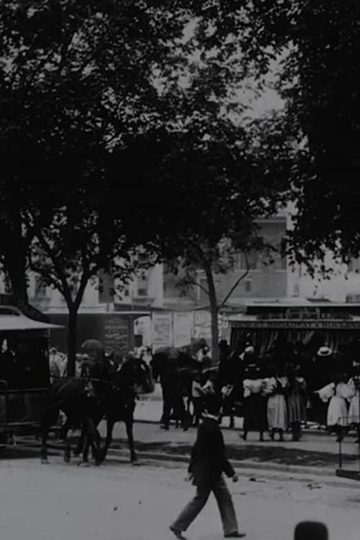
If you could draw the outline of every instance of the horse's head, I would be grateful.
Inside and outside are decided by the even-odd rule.
[[[134,374],[136,392],[139,394],[144,394],[153,393],[155,386],[153,378],[152,373],[151,367],[142,359],[137,359],[135,369],[135,376]]]
[[[81,355],[85,355],[89,358],[90,362],[96,363],[101,361],[105,355],[105,350],[103,344],[99,341],[95,339],[89,339],[82,343],[81,348]]]
[[[118,371],[115,378],[115,385],[120,388],[126,388],[134,390],[138,394],[146,394],[154,391],[154,383],[150,366],[143,360],[132,354],[127,354],[122,365]]]

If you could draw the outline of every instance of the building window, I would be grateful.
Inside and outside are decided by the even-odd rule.
[[[360,303],[360,294],[348,294],[346,297],[346,302],[349,303]]]
[[[138,296],[147,296],[147,289],[145,288],[140,288],[142,287],[138,288]]]
[[[250,292],[251,292],[252,287],[252,283],[251,279],[247,279],[246,281],[245,279],[245,291],[249,293]]]
[[[348,267],[348,272],[359,273],[360,271],[360,257],[352,257],[349,262]]]
[[[240,252],[235,255],[235,268],[241,270],[246,270],[248,269],[253,270],[258,269],[259,264],[260,260],[260,252],[256,251],[253,251],[246,254],[244,252]]]

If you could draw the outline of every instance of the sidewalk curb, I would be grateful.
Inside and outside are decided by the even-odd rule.
[[[310,435],[321,436],[329,436],[328,432],[326,430],[322,430],[312,429],[304,428],[306,429],[302,429],[302,433],[307,435],[312,434]],[[160,424],[159,420],[141,418],[141,419],[136,418],[136,414],[134,420],[135,423],[154,424]],[[221,429],[227,431],[237,431],[242,432],[242,428],[229,428],[231,427],[224,425],[220,425]]]
[[[275,472],[287,474],[311,474],[315,476],[323,476],[323,477],[335,475],[335,468],[325,467],[319,469],[316,467],[307,467],[287,465],[282,465],[271,463],[264,463],[248,460],[241,460],[231,459],[231,462],[235,468],[249,470],[256,472],[260,471],[265,472]],[[189,463],[190,455],[162,452],[142,450],[136,450],[137,454],[143,458],[161,461],[168,461],[184,463]],[[126,449],[114,448],[110,448],[108,454],[115,457],[120,456],[125,458],[129,456],[129,451]],[[55,449],[60,451],[64,448],[61,444],[52,442],[47,444],[49,449]]]
[[[319,470],[315,468],[305,467],[297,467],[288,466],[259,464],[254,462],[244,462],[237,460],[230,460],[240,477],[246,478],[250,481],[256,482],[260,479],[269,478],[285,481],[292,480],[306,482],[314,482],[314,477],[321,479],[321,485],[309,486],[315,488],[320,488],[324,485],[332,487],[353,488],[359,489],[359,484],[350,479],[340,478],[336,476],[335,469],[325,468]],[[140,458],[159,462],[164,461],[188,464],[189,458],[183,455],[141,451],[136,452]],[[109,450],[108,456],[114,459],[119,458],[129,459],[129,453],[124,450]]]
[[[335,468],[324,467],[320,469],[315,467],[307,467],[260,463],[248,460],[241,461],[232,459],[231,463],[240,476],[254,482],[266,478],[271,478],[282,481],[287,481],[291,480],[311,483],[309,487],[320,488],[324,485],[332,487],[354,488],[359,489],[359,483],[351,479],[337,476]],[[160,452],[145,451],[137,450],[137,454],[140,459],[146,459],[158,462],[181,463],[185,465],[189,464],[189,456]],[[128,449],[109,449],[108,456],[114,459],[119,459],[129,461],[129,453]],[[63,445],[56,443],[49,443],[48,448],[58,452],[63,450]],[[310,486],[314,481],[314,476],[321,485]]]
[[[273,464],[266,464],[248,460],[243,461],[239,460],[231,459],[231,463],[235,468],[248,470],[256,472],[260,471],[265,472],[278,472],[288,474],[311,474],[315,476],[321,476],[326,477],[334,475],[335,477],[335,469],[325,467],[321,469],[317,469],[316,467],[302,467]],[[136,451],[138,455],[149,459],[179,462],[188,464],[190,457],[179,454],[166,453],[162,452],[140,451]],[[108,455],[115,454],[127,456],[128,452],[124,450],[117,450],[119,451],[112,450]]]

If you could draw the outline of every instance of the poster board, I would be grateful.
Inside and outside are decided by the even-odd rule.
[[[173,315],[173,341],[174,347],[179,348],[190,344],[192,336],[193,330],[193,312],[174,312]]]
[[[122,355],[126,354],[129,351],[130,347],[129,324],[127,320],[117,316],[116,316],[106,319],[104,327],[104,342],[105,350],[110,353],[112,352]]]
[[[153,351],[161,347],[172,346],[173,339],[172,332],[172,312],[165,313],[153,313],[152,321],[153,325],[152,331],[153,337]]]
[[[203,338],[211,344],[211,314],[207,311],[199,311],[194,313],[194,337],[197,339]],[[223,315],[218,315],[219,339],[229,339],[230,331],[229,321],[227,317]]]

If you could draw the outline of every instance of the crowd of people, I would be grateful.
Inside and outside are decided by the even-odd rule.
[[[219,369],[225,373],[222,383],[237,380],[242,394],[244,423],[242,437],[246,440],[248,432],[255,429],[259,432],[259,439],[264,441],[264,432],[268,430],[272,441],[277,432],[280,440],[284,440],[284,433],[290,429],[293,441],[301,438],[301,428],[310,421],[336,434],[339,442],[346,432],[353,429],[358,437],[360,432],[360,412],[359,408],[360,398],[359,388],[360,362],[355,358],[342,364],[335,360],[331,350],[327,345],[322,345],[311,360],[301,361],[290,358],[289,362],[280,361],[276,356],[266,358],[267,362],[255,358],[253,347],[248,343],[243,352],[238,356],[228,351],[223,357]]]
[[[215,367],[209,358],[209,348],[203,344],[188,351],[187,361],[179,360],[180,356],[168,350],[166,367],[154,369],[155,376],[160,381],[163,392],[163,414],[160,422],[162,429],[169,429],[170,421],[187,429],[192,421],[193,425],[199,425],[205,400],[210,394],[216,394],[221,398],[220,420],[226,416],[230,416],[230,427],[234,427],[234,416],[243,416],[243,431],[242,436],[245,441],[250,431],[258,431],[260,441],[264,440],[264,433],[268,432],[272,441],[277,435],[280,440],[284,440],[285,432],[290,432],[292,440],[297,441],[302,437],[302,428],[310,422],[319,428],[326,428],[337,435],[337,440],[341,440],[346,432],[352,429],[358,436],[360,431],[359,391],[358,384],[359,363],[355,360],[346,364],[347,370],[338,362],[334,362],[332,352],[326,345],[322,345],[311,360],[300,362],[290,357],[287,363],[277,357],[268,355],[266,359],[256,357],[254,347],[248,342],[240,354],[231,350],[226,342],[220,342],[220,362]]]
[[[220,397],[221,405],[219,417],[230,416],[230,427],[234,427],[234,416],[243,416],[243,426],[242,439],[247,440],[249,431],[257,431],[262,442],[267,431],[272,441],[276,436],[283,441],[286,433],[290,431],[292,440],[300,440],[302,429],[309,421],[334,433],[339,441],[348,431],[353,430],[359,439],[360,433],[360,363],[355,357],[344,362],[334,361],[334,355],[328,346],[322,344],[312,358],[303,359],[299,356],[292,356],[287,361],[274,354],[259,359],[250,341],[245,343],[242,351],[233,351],[225,341],[219,343],[220,360],[215,366],[210,356],[210,350],[205,340],[199,340],[191,346],[177,350],[170,347],[159,353],[153,354],[150,347],[141,347],[127,354],[143,359],[152,366],[154,378],[161,384],[163,397],[163,412],[160,421],[162,429],[169,429],[171,421],[187,430],[191,424],[198,426],[202,416],[205,398],[215,393]],[[16,351],[4,340],[1,349],[2,380],[7,384],[14,384],[12,373],[16,371],[16,385],[29,384],[30,368],[24,360],[29,351]],[[50,382],[67,375],[67,355],[52,347],[49,354]],[[82,352],[76,355],[75,377],[84,375],[84,367],[89,359],[86,353]],[[110,354],[105,358],[110,365],[114,363]],[[24,370],[19,370],[20,363],[24,363]]]
[[[49,353],[50,381],[52,382],[59,378],[66,377],[68,376],[67,367],[67,362],[68,360],[67,355],[60,351],[55,347],[51,347]],[[88,353],[84,352],[76,353],[75,364],[75,377],[86,376],[86,366],[90,359]],[[148,364],[150,364],[152,357],[151,348],[149,347],[143,346],[127,353],[122,359],[134,357],[142,359]],[[112,354],[105,353],[104,359],[111,369],[115,369],[118,367],[115,362]]]

